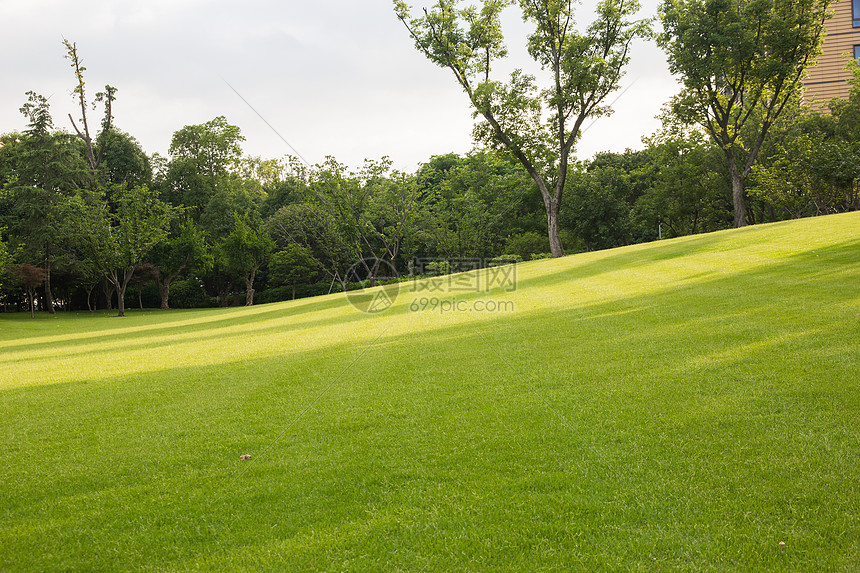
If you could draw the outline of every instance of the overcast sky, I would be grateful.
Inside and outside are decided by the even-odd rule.
[[[293,152],[251,108],[255,109],[308,163],[317,163],[328,154],[355,168],[366,158],[391,157],[396,167],[410,171],[433,155],[470,151],[472,118],[467,99],[450,72],[434,66],[415,50],[406,30],[394,15],[391,0],[145,0],[0,0],[0,71],[0,133],[24,129],[26,122],[18,110],[30,89],[49,97],[56,126],[71,130],[67,114],[80,115],[71,94],[75,81],[61,42],[64,37],[76,43],[86,68],[85,77],[90,96],[108,84],[119,88],[114,111],[116,126],[138,138],[147,153],[166,153],[173,133],[185,125],[203,123],[221,114],[243,131],[246,153],[269,159]],[[641,137],[652,133],[660,124],[653,118],[678,87],[668,72],[664,55],[651,41],[636,44],[622,87],[627,91],[609,96],[617,113],[590,124],[578,147],[576,156],[585,160],[598,151],[642,148]],[[512,59],[501,71],[531,64],[523,48],[525,29],[515,12],[507,12],[504,24]],[[594,0],[586,0],[579,10],[581,21],[590,19]],[[642,17],[655,15],[657,0],[644,0]],[[413,5],[428,5],[432,0],[416,0]]]

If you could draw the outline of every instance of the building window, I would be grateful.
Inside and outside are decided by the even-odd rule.
[[[852,0],[853,22],[853,27],[860,27],[860,0]]]
[[[854,59],[860,61],[860,45],[856,45],[853,47]]]

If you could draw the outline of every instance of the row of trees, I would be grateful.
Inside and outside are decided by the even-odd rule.
[[[833,102],[831,115],[816,115],[800,105],[799,81],[804,67],[816,53],[828,4],[809,0],[784,0],[726,3],[721,0],[667,0],[660,9],[665,28],[660,38],[673,68],[684,80],[684,90],[665,110],[663,128],[638,151],[599,154],[590,161],[576,162],[571,156],[584,119],[611,112],[603,100],[617,88],[634,38],[650,35],[650,22],[629,20],[639,6],[628,0],[603,0],[594,23],[583,32],[574,31],[572,2],[483,0],[481,10],[442,0],[416,18],[404,2],[395,1],[396,12],[428,59],[452,71],[475,109],[477,149],[464,157],[452,154],[433,157],[413,174],[395,171],[386,157],[353,170],[332,158],[311,167],[289,157],[277,160],[244,156],[241,131],[221,117],[175,132],[167,157],[146,155],[134,138],[113,126],[114,87],[108,86],[89,103],[81,63],[74,44],[66,42],[81,113],[71,134],[55,128],[47,100],[31,91],[21,111],[28,119],[27,131],[0,135],[0,295],[5,303],[46,309],[117,305],[122,316],[126,292],[133,284],[142,300],[145,292],[165,310],[178,295],[182,306],[224,305],[239,292],[250,306],[262,284],[266,301],[349,288],[357,276],[374,284],[382,267],[406,274],[421,271],[414,260],[552,256],[785,218],[858,209],[857,182],[860,159],[860,87],[844,102]],[[491,64],[506,53],[498,15],[513,3],[534,27],[528,50],[544,70],[549,85],[541,90],[536,79],[517,70],[506,83],[491,78]],[[88,115],[99,103],[104,107],[99,130],[92,135]]]
[[[412,174],[393,171],[388,160],[370,161],[355,171],[331,158],[311,168],[291,159],[263,160],[242,155],[240,130],[220,117],[201,125],[186,126],[174,134],[169,158],[148,157],[133,138],[113,127],[94,140],[107,139],[96,175],[89,167],[84,141],[61,131],[51,131],[47,103],[32,93],[25,109],[32,113],[30,130],[0,137],[0,172],[5,183],[0,201],[2,223],[0,296],[20,308],[39,299],[44,310],[110,304],[112,292],[121,313],[128,285],[146,286],[162,308],[169,308],[173,283],[181,284],[181,305],[227,304],[234,293],[244,293],[245,304],[253,304],[256,290],[263,284],[268,301],[349,288],[359,261],[384,261],[405,275],[415,271],[414,259],[489,259],[502,255],[527,259],[550,252],[546,218],[535,183],[514,159],[496,150],[476,150],[465,156],[451,154],[433,157]],[[589,161],[569,166],[560,218],[560,237],[567,251],[592,250],[731,227],[734,222],[731,180],[718,148],[705,135],[667,117],[664,129],[647,140],[643,150],[599,154]],[[749,179],[748,217],[761,222],[857,209],[860,172],[860,89],[830,115],[818,115],[795,106],[774,128]],[[373,282],[379,269],[370,262],[357,273]]]
[[[479,6],[460,7],[459,0],[439,0],[418,15],[404,0],[393,0],[394,10],[415,42],[415,47],[433,63],[452,72],[471,103],[477,122],[474,133],[476,141],[510,154],[533,179],[543,200],[552,256],[564,255],[560,222],[572,152],[585,119],[612,113],[605,101],[619,86],[634,39],[652,36],[651,20],[631,20],[640,8],[637,0],[599,0],[593,22],[583,30],[577,30],[573,0],[483,0]],[[772,126],[801,90],[803,73],[819,52],[832,0],[664,0],[659,9],[664,31],[656,38],[667,54],[670,70],[681,78],[683,88],[672,104],[673,115],[687,124],[699,126],[722,152],[731,183],[735,226],[747,225],[745,184]],[[501,29],[501,12],[514,4],[532,30],[528,37],[528,53],[542,71],[543,82],[517,68],[506,81],[491,74],[495,63],[508,54]]]

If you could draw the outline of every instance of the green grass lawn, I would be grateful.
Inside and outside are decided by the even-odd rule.
[[[442,286],[402,284],[394,307],[372,316],[356,311],[343,294],[240,309],[131,312],[123,319],[88,313],[48,315],[0,314],[0,571],[246,570],[250,571],[509,570],[859,571],[860,567],[860,212],[762,226],[517,265],[515,291],[500,285],[487,292],[468,292],[469,276]],[[475,307],[488,302],[501,312],[478,312]]]

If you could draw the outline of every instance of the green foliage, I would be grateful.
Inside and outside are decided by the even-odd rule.
[[[573,172],[568,179],[568,192],[561,222],[585,243],[586,250],[598,250],[628,244],[630,235],[629,207],[623,200],[612,194],[611,190],[600,184],[596,177],[589,173]]]
[[[134,271],[134,267],[158,244],[167,238],[170,222],[176,211],[159,199],[156,192],[145,186],[135,187],[117,186],[108,191],[90,192],[83,191],[71,199],[67,205],[65,215],[71,234],[79,248],[99,273],[107,277],[117,290],[120,316],[123,316],[125,291]]]
[[[804,71],[817,57],[824,34],[824,24],[829,14],[831,0],[745,0],[738,2],[726,0],[665,0],[660,8],[664,31],[658,40],[668,55],[670,71],[681,76],[684,88],[674,101],[673,109],[683,120],[701,125],[724,153],[732,180],[736,227],[747,224],[744,183],[756,160],[768,131],[788,104],[798,96]],[[742,140],[746,131],[751,135],[749,143]]]
[[[333,280],[346,275],[346,270],[356,261],[345,238],[340,232],[334,215],[319,208],[311,202],[288,204],[281,208],[267,220],[265,228],[276,240],[278,246],[283,248],[291,244],[297,244],[312,256],[318,267]]]
[[[169,275],[178,274],[186,269],[191,271],[206,269],[212,265],[212,255],[206,241],[206,235],[191,219],[186,217],[181,220],[171,231],[167,237],[154,246],[148,258],[160,268],[162,273]]]
[[[649,35],[650,22],[629,20],[639,8],[637,0],[603,0],[597,4],[597,18],[582,33],[574,26],[573,1],[526,1],[484,0],[478,9],[472,5],[458,9],[458,0],[439,0],[420,17],[413,17],[411,8],[402,0],[394,0],[396,15],[406,26],[415,41],[416,48],[435,64],[451,71],[469,98],[477,116],[484,120],[476,125],[474,134],[477,141],[508,152],[519,161],[536,184],[546,207],[548,233],[553,256],[561,256],[563,252],[559,236],[558,215],[567,176],[569,158],[585,119],[607,114],[611,109],[604,103],[607,96],[618,88],[632,40]],[[494,79],[491,74],[493,64],[507,54],[501,29],[500,12],[510,4],[518,4],[524,21],[534,28],[528,39],[528,53],[550,76],[549,84],[540,89],[533,77],[515,69],[507,83]]]
[[[251,180],[228,177],[217,179],[215,186],[211,189],[211,193],[199,218],[199,224],[214,241],[225,237],[233,229],[234,217],[237,213],[241,218],[246,219],[256,226],[259,221],[258,208],[264,198],[264,194],[258,182]],[[190,213],[195,212],[191,208]]]
[[[528,202],[534,192],[534,183],[519,165],[508,160],[502,154],[492,151],[476,151],[449,166],[433,177],[439,182],[423,190],[430,226],[429,233],[433,248],[429,255],[447,258],[487,258],[500,252],[508,234],[520,225],[545,231],[545,222],[541,222],[540,206]]]
[[[504,254],[493,258],[488,261],[488,266],[492,267],[497,266],[515,264],[524,260],[520,255],[513,253],[509,254]]]
[[[754,168],[753,173],[755,183],[751,191],[752,196],[762,200],[793,218],[855,210],[860,207],[857,190],[860,179],[860,143],[850,143],[840,138],[828,138],[819,134],[803,133],[784,141],[770,160]]]
[[[246,288],[246,305],[251,306],[253,302],[254,289],[253,287],[257,271],[268,260],[275,245],[267,233],[250,227],[238,214],[234,214],[234,223],[232,231],[217,246],[225,271],[235,277],[244,280]]]
[[[732,211],[732,194],[729,175],[724,161],[722,151],[698,131],[684,129],[667,121],[662,130],[647,140],[650,161],[640,169],[650,181],[650,185],[631,208],[631,217],[633,237],[636,242],[657,239],[660,227],[664,238],[714,231],[731,227],[733,222]]]
[[[295,243],[290,243],[281,250],[273,254],[269,263],[268,277],[270,286],[288,285],[293,286],[297,283],[306,283],[315,282],[320,272],[319,266],[307,248]]]
[[[97,145],[104,148],[102,168],[106,171],[107,182],[116,185],[124,184],[130,187],[146,185],[151,186],[153,178],[151,162],[136,139],[128,134],[113,128],[108,132],[101,132],[97,139]]]
[[[239,173],[241,166],[243,137],[239,128],[228,123],[223,115],[203,124],[186,126],[174,133],[169,151],[170,159],[159,185],[166,200],[176,205],[183,205],[194,219],[199,220],[206,211],[204,227],[215,237],[223,237],[232,226],[232,214],[235,209],[247,216],[252,210],[249,206],[255,201],[245,188]],[[256,197],[259,202],[263,197]]]
[[[547,236],[530,231],[515,235],[509,238],[505,246],[504,252],[516,254],[523,260],[531,260],[535,253],[544,253],[548,251],[549,247],[549,242]]]
[[[177,280],[172,282],[170,286],[170,301],[171,307],[179,309],[196,308],[203,308],[211,306],[209,298],[205,291],[201,281],[195,278],[191,278],[186,280]]]
[[[4,278],[8,275],[8,268],[12,263],[13,259],[6,242],[4,241],[3,236],[4,229],[0,228],[0,288],[2,290]]]
[[[445,260],[439,261],[434,261],[427,263],[424,267],[426,274],[433,276],[439,276],[446,275],[451,273],[451,265],[449,261]]]
[[[196,172],[208,177],[225,176],[234,172],[239,166],[242,154],[241,144],[245,139],[239,127],[229,124],[224,116],[219,116],[203,124],[185,126],[173,135],[169,151],[171,158],[178,161],[188,161],[194,164]]]

